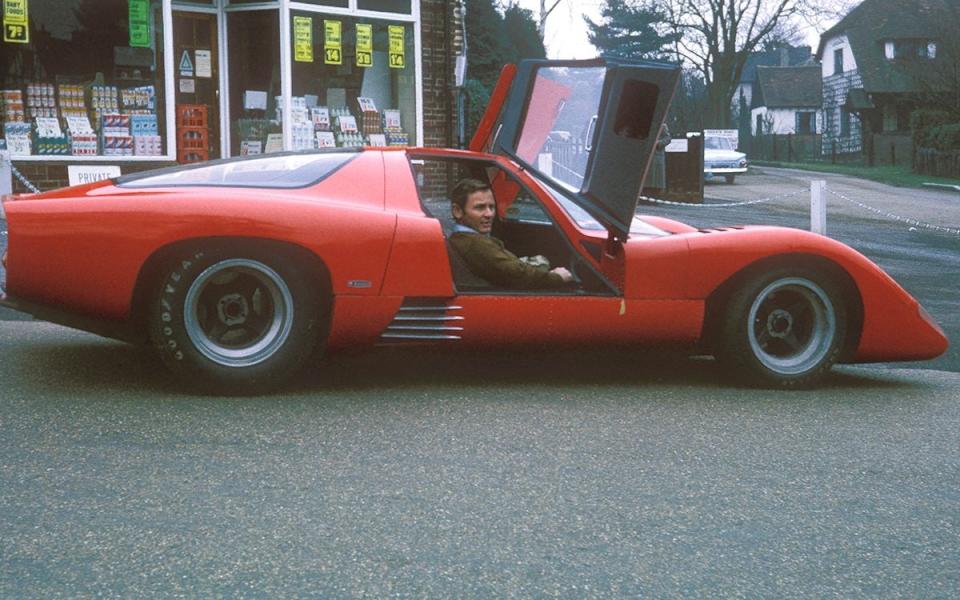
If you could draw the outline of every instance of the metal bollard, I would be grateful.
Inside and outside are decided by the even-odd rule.
[[[12,167],[9,150],[0,150],[0,196],[12,193],[13,188],[12,179]],[[0,219],[5,220],[5,215],[2,204],[0,202]]]
[[[826,180],[811,180],[811,211],[810,215],[811,221],[811,231],[821,235],[826,235]]]

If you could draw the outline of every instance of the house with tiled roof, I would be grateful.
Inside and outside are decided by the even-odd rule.
[[[741,104],[749,108],[753,103],[753,96],[757,83],[757,67],[769,67],[773,66],[782,67],[812,64],[813,54],[810,46],[783,46],[769,50],[753,52],[747,57],[738,85],[733,94],[733,106],[734,112]]]
[[[756,83],[751,110],[751,133],[755,136],[770,134],[816,134],[820,131],[822,96],[821,68],[815,64],[810,66],[782,67],[758,66],[756,76]]]
[[[909,118],[911,112],[923,104],[925,96],[938,85],[934,75],[945,59],[942,50],[945,42],[957,33],[958,0],[865,0],[821,36],[816,55],[822,70],[823,124],[822,148],[824,155],[863,155],[872,163],[909,162],[912,152]]]

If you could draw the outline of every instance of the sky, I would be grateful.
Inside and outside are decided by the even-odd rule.
[[[544,39],[549,59],[580,59],[597,57],[597,51],[589,42],[585,23],[583,17],[585,15],[595,22],[599,22],[601,6],[605,3],[601,0],[562,0],[548,18]],[[517,2],[521,7],[531,10],[536,18],[539,13],[540,0],[518,0]],[[819,41],[819,32],[811,26],[807,31],[806,42],[815,49]],[[822,31],[833,22],[826,22],[820,25]],[[551,5],[556,0],[547,0],[547,6]]]

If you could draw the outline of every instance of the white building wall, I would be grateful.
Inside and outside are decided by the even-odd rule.
[[[825,45],[821,63],[822,75],[825,78],[836,74],[834,66],[834,52],[839,48],[843,48],[843,72],[858,70],[856,63],[847,35],[840,35],[830,38]]]
[[[770,109],[766,107],[759,107],[751,110],[751,130],[753,135],[757,135],[757,116],[760,115],[763,122],[763,134],[787,134],[796,133],[796,112],[815,112],[815,133],[822,131],[822,116],[820,110],[784,108]]]

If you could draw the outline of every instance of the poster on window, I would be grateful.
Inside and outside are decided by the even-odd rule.
[[[27,0],[4,0],[3,5],[3,16],[4,42],[13,43],[29,43],[29,34]]]
[[[149,0],[128,0],[128,14],[129,46],[134,47],[150,47]]]
[[[373,30],[372,25],[358,23],[356,26],[356,66],[361,67],[371,67],[373,64]]]
[[[334,20],[324,20],[324,64],[342,65],[342,22]]]
[[[389,51],[389,67],[401,69],[405,68],[405,43],[404,39],[405,31],[404,27],[392,25],[388,27]]]
[[[293,19],[294,25],[294,60],[298,62],[308,62],[312,63],[314,61],[313,52],[313,41],[312,37],[313,27],[313,21],[312,17],[295,16]]]

